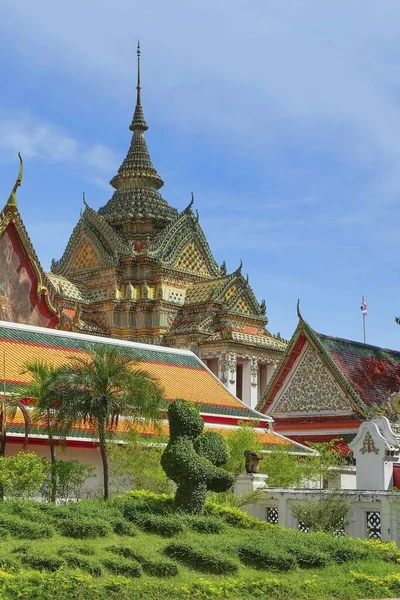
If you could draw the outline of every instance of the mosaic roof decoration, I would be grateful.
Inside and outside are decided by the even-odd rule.
[[[267,447],[284,446],[294,452],[305,453],[307,449],[274,432],[265,430],[272,419],[253,410],[232,395],[205,366],[195,354],[184,350],[175,350],[166,348],[66,332],[47,330],[43,328],[0,322],[0,355],[5,356],[5,376],[0,377],[1,387],[5,383],[6,393],[15,392],[21,384],[27,383],[29,375],[24,372],[23,363],[32,359],[43,360],[57,366],[64,364],[77,355],[85,355],[100,344],[115,344],[123,355],[142,360],[140,365],[158,379],[164,389],[166,402],[181,397],[193,402],[199,407],[207,426],[230,429],[240,421],[249,421],[259,428],[260,441]],[[71,433],[73,438],[90,438],[93,432],[82,425]],[[11,426],[10,433],[20,433],[21,423],[15,421]],[[151,432],[145,430],[141,433],[148,436]]]
[[[400,390],[400,352],[318,333],[311,328],[298,310],[299,324],[290,342],[280,365],[274,374],[257,408],[260,412],[268,411],[274,414],[277,395],[281,393],[282,398],[294,387],[296,371],[292,372],[297,359],[301,354],[303,358],[297,369],[303,365],[305,357],[314,351],[322,369],[325,369],[326,379],[329,373],[332,384],[331,397],[341,389],[342,399],[346,399],[349,414],[344,415],[336,414],[338,410],[346,408],[339,405],[336,411],[334,406],[321,405],[318,409],[327,413],[318,417],[311,409],[311,415],[302,417],[296,413],[296,407],[292,403],[293,416],[284,415],[278,419],[281,428],[296,420],[296,428],[302,428],[302,419],[305,426],[320,423],[322,428],[334,422],[342,428],[353,429],[357,422],[366,418],[370,407],[387,405],[391,395]],[[310,382],[302,375],[303,397],[314,383],[316,376],[314,373]],[[315,402],[324,395],[313,391],[313,395]],[[290,386],[284,387],[290,379]],[[301,395],[298,389],[296,399]]]

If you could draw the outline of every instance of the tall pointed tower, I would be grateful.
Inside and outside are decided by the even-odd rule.
[[[137,99],[133,119],[129,128],[133,133],[131,143],[127,154],[117,173],[110,182],[115,189],[114,194],[107,204],[98,211],[113,227],[119,231],[128,242],[148,238],[161,229],[177,215],[177,211],[164,200],[158,190],[163,186],[164,182],[153,165],[147,146],[144,134],[148,127],[144,117],[141,101],[140,46],[138,42],[137,53]]]

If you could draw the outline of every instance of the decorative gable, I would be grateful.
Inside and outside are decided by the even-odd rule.
[[[97,268],[101,266],[101,263],[92,245],[87,241],[89,240],[83,239],[77,250],[73,255],[70,262],[69,269],[71,271],[89,270]]]
[[[207,276],[211,276],[210,271],[205,261],[201,252],[193,240],[185,245],[180,253],[178,260],[174,266],[178,269],[197,273],[201,275]]]
[[[235,302],[233,310],[236,312],[243,314],[251,315],[253,311],[252,311],[250,306],[246,299],[242,296],[241,296]]]
[[[310,344],[308,344],[300,357],[298,364],[294,366],[294,371],[290,378],[288,376],[276,401],[270,412],[274,413],[324,413],[342,410],[347,411],[352,411],[351,404],[337,383],[327,367]]]

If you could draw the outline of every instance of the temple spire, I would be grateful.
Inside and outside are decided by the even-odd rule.
[[[141,50],[140,45],[138,41],[137,52],[137,96],[133,119],[129,128],[133,133],[132,139],[128,152],[117,173],[110,182],[115,191],[112,197],[106,205],[99,209],[99,213],[108,219],[110,223],[114,223],[119,226],[134,218],[136,219],[157,221],[157,226],[162,226],[176,216],[177,211],[168,205],[158,191],[163,185],[163,181],[153,164],[148,150],[145,138],[145,131],[149,128],[144,118],[141,100],[141,79],[140,62]]]
[[[145,120],[141,103],[141,88],[140,65],[140,60],[141,52],[140,43],[138,39],[137,52],[137,96],[136,105],[132,122],[129,128],[132,131],[138,130],[141,131],[146,131],[148,128],[147,124]]]

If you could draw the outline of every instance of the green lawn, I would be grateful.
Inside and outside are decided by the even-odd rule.
[[[234,509],[224,509],[209,503],[204,517],[191,517],[175,514],[171,501],[165,497],[138,493],[109,502],[89,501],[76,505],[60,506],[30,502],[4,502],[0,507],[0,599],[39,600],[80,600],[225,599],[330,599],[384,598],[400,596],[400,553],[395,546],[334,537],[323,534],[304,534],[259,522]]]

